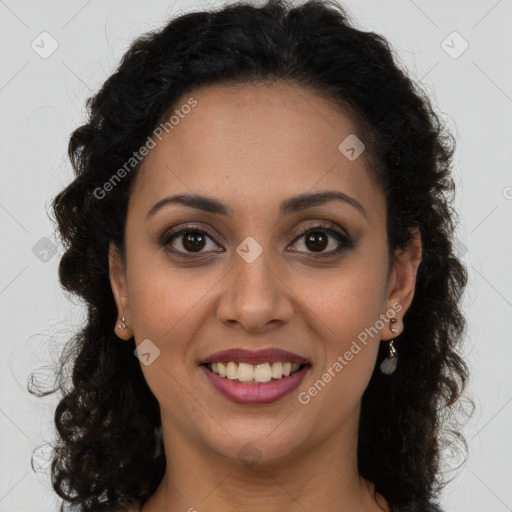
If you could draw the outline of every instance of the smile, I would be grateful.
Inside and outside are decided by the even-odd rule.
[[[287,362],[271,362],[257,364],[239,363],[232,361],[220,362],[205,363],[200,366],[210,382],[219,393],[232,402],[245,405],[255,405],[272,403],[284,397],[297,388],[312,366],[308,363],[302,364]]]
[[[214,362],[207,365],[212,372],[222,377],[244,383],[266,383],[272,380],[278,380],[295,373],[303,366],[296,363],[288,362],[269,362],[255,365],[247,363],[229,361],[231,362]]]

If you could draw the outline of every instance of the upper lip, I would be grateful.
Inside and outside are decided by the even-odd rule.
[[[298,364],[305,364],[310,362],[308,360],[294,353],[280,349],[274,348],[270,348],[257,350],[253,350],[240,348],[228,349],[211,354],[204,359],[201,363],[222,362],[231,361],[240,363],[259,364],[270,362],[290,362]]]

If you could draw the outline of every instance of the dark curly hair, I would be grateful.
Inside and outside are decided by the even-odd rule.
[[[465,439],[449,419],[456,417],[470,373],[458,350],[467,326],[460,305],[468,274],[454,249],[455,215],[451,205],[455,186],[450,174],[455,141],[434,111],[427,94],[401,69],[388,42],[381,35],[356,29],[347,12],[333,1],[311,0],[294,7],[281,0],[272,0],[258,6],[240,2],[217,10],[186,13],[169,21],[163,28],[140,36],[131,44],[114,73],[108,78],[97,94],[87,100],[88,121],[73,132],[67,150],[77,177],[52,200],[53,211],[65,251],[59,265],[59,279],[65,290],[79,296],[86,304],[88,314],[85,326],[70,340],[55,369],[56,385],[40,397],[59,390],[63,394],[54,414],[58,435],[51,467],[53,488],[72,510],[113,511],[131,503],[145,503],[160,483],[166,464],[162,442],[159,404],[144,379],[138,359],[134,357],[135,339],[120,344],[114,332],[117,311],[109,279],[108,250],[111,240],[124,252],[124,228],[131,187],[140,162],[100,201],[94,193],[142,146],[155,128],[167,118],[184,95],[209,84],[235,84],[282,81],[309,89],[351,115],[364,142],[369,170],[382,188],[387,204],[387,233],[390,259],[411,240],[411,228],[419,228],[424,255],[418,270],[415,295],[404,321],[406,328],[396,341],[401,361],[395,374],[385,377],[376,367],[362,400],[358,446],[358,470],[392,506],[433,499],[445,484],[441,469],[443,447],[453,442],[467,450]],[[381,345],[377,362],[386,357],[386,346]],[[69,377],[65,371],[72,364]]]

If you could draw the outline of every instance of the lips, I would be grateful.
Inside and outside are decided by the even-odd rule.
[[[293,392],[311,370],[311,364],[309,360],[295,353],[275,348],[255,350],[239,348],[234,348],[213,353],[204,358],[199,364],[202,371],[212,386],[223,396],[230,401],[240,405],[261,405],[273,403],[283,398]],[[234,375],[234,369],[238,371]],[[212,366],[212,362],[217,364]]]
[[[237,381],[222,377],[209,370],[205,364],[201,364],[200,368],[207,379],[216,391],[226,399],[236,404],[249,406],[266,405],[276,402],[290,395],[301,383],[306,376],[310,371],[310,365],[306,364],[297,372],[287,377],[261,384],[257,383],[241,383]]]
[[[259,364],[286,361],[300,365],[307,364],[311,364],[309,360],[297,354],[280,349],[274,348],[255,350],[251,350],[238,348],[216,352],[207,356],[200,364],[206,364],[214,362],[223,362],[232,361],[240,363],[247,363],[255,365]]]

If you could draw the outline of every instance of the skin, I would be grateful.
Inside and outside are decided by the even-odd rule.
[[[365,153],[352,162],[337,149],[342,140],[357,132],[349,117],[314,93],[295,85],[275,83],[266,85],[212,86],[194,90],[192,95],[199,104],[150,151],[136,179],[129,203],[126,226],[126,262],[112,244],[109,255],[111,283],[118,309],[138,344],[149,338],[161,352],[150,365],[140,365],[149,386],[160,403],[167,467],[161,484],[141,510],[151,512],[166,510],[224,512],[244,510],[249,502],[252,512],[340,511],[361,512],[389,510],[387,503],[357,471],[357,436],[361,399],[375,366],[380,340],[394,339],[388,322],[306,406],[298,401],[298,394],[309,389],[351,346],[361,332],[399,304],[394,327],[403,331],[403,318],[412,301],[422,246],[417,232],[406,250],[397,253],[388,279],[385,196],[366,169]],[[313,365],[298,389],[275,403],[255,406],[233,404],[216,391],[198,366],[208,354],[232,347],[259,348],[278,347],[306,357]],[[283,217],[277,209],[281,201],[295,195],[337,189],[361,202],[367,216],[349,204],[334,201]],[[233,208],[233,218],[176,205],[167,205],[147,220],[146,214],[157,201],[176,193],[196,193],[213,197]],[[327,245],[316,250],[307,236],[295,239],[300,229],[317,226],[319,221],[329,221],[348,233],[355,246],[322,260],[318,254],[333,252],[341,243],[331,234]],[[169,248],[191,255],[190,245],[182,246],[186,236],[178,236],[164,248],[157,242],[170,228],[190,223],[209,232],[197,259],[178,259]],[[235,250],[248,235],[254,238],[264,250],[256,260],[248,264]],[[248,465],[236,454],[250,442],[257,451],[257,464]]]

